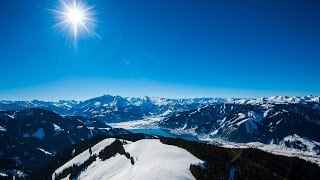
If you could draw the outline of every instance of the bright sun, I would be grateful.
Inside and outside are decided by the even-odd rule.
[[[87,38],[91,36],[95,36],[100,38],[100,36],[96,33],[95,33],[94,29],[96,26],[96,21],[93,16],[95,15],[94,7],[89,5],[83,1],[79,0],[60,0],[59,2],[59,6],[55,9],[51,10],[54,14],[57,22],[54,27],[60,29],[64,32],[66,32],[68,37],[73,39],[76,44],[76,40],[80,37],[84,37]]]
[[[69,21],[74,24],[82,23],[83,20],[85,16],[79,9],[72,9],[74,10],[70,10],[67,15]]]

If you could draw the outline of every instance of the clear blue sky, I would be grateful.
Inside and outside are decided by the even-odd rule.
[[[91,38],[87,40],[79,40],[77,48],[67,43],[66,38],[61,32],[51,29],[55,22],[52,14],[47,10],[56,6],[56,0],[0,0],[0,99],[18,100],[33,99],[51,100],[66,99],[84,99],[105,94],[130,96],[193,97],[256,97],[276,95],[320,95],[319,69],[320,65],[320,1],[312,0],[255,0],[249,1],[205,0],[87,0],[100,13],[95,16],[99,21],[96,31],[103,39]]]

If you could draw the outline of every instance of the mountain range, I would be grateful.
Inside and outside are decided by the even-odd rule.
[[[139,98],[130,98],[118,96],[104,95],[104,96],[93,98],[85,101],[63,100],[56,102],[50,102],[34,100],[35,101],[0,101],[0,110],[15,110],[38,107],[50,110],[62,115],[76,115],[91,118],[95,118],[105,122],[118,122],[141,119],[146,116],[149,116],[155,114],[161,114],[167,112],[188,110],[204,106],[210,104],[226,102],[226,99],[216,98],[206,98],[184,99],[178,99],[156,98],[149,97]]]
[[[153,115],[157,115],[165,113],[165,115],[199,108],[209,105],[222,104],[226,103],[233,104],[268,104],[272,103],[303,104],[311,102],[319,103],[320,97],[318,96],[290,97],[282,96],[278,96],[267,98],[254,99],[244,98],[201,98],[179,99],[162,98],[154,97],[135,98],[107,95],[102,96],[83,101],[67,100],[61,100],[57,102],[51,102],[35,100],[31,101],[0,101],[0,110],[16,110],[39,107],[40,108],[51,110],[61,115],[76,115],[91,118],[95,118],[107,123],[114,122],[119,122],[142,119],[147,116]]]
[[[156,128],[166,129],[173,134],[188,134],[215,145],[224,146],[224,142],[237,143],[249,143],[249,147],[257,147],[251,143],[261,143],[257,146],[267,147],[274,145],[289,149],[297,150],[313,162],[319,164],[320,150],[320,96],[314,96],[295,97],[277,96],[257,99],[241,98],[209,98],[175,99],[150,97],[138,98],[132,98],[117,96],[105,95],[84,101],[64,100],[56,102],[37,101],[0,101],[0,158],[0,173],[4,172],[22,177],[32,172],[49,161],[65,148],[80,143],[87,142],[96,136],[112,137],[132,133],[128,130],[117,128],[113,128],[107,124],[125,123],[136,120],[146,125],[151,117],[158,117],[149,122]],[[80,152],[76,152],[73,157]]]
[[[277,96],[266,98],[253,99],[243,98],[204,98],[182,99],[175,99],[151,97],[137,98],[132,98],[117,96],[106,95],[83,101],[70,101],[62,100],[58,102],[32,101],[0,101],[0,110],[16,110],[32,108],[41,108],[53,111],[61,115],[74,116],[81,116],[87,118],[93,118],[101,121],[105,123],[113,123],[144,119],[151,116],[158,116],[165,117],[155,124],[157,127],[167,129],[176,134],[189,134],[204,139],[220,138],[224,140],[241,143],[252,142],[256,141],[267,144],[279,144],[289,147],[301,149],[305,151],[311,151],[320,154],[320,147],[318,142],[320,142],[320,96],[314,96],[295,97]]]

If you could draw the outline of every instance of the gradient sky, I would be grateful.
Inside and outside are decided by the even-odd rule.
[[[105,94],[128,96],[195,97],[257,97],[277,95],[320,95],[320,81],[319,77],[320,59],[320,1],[312,0],[269,0],[235,1],[192,0],[87,0],[99,13],[95,16],[99,22],[96,31],[103,39],[91,38],[87,40],[79,40],[76,48],[68,43],[65,36],[60,31],[51,29],[55,22],[52,14],[47,10],[56,6],[57,0],[0,0],[0,99],[15,100],[29,100],[33,99],[48,100],[71,99],[81,100]]]

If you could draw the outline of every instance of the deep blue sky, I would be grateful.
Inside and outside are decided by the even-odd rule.
[[[320,81],[319,77],[320,57],[320,1],[314,0],[255,0],[251,1],[175,0],[87,0],[100,13],[95,16],[99,22],[96,31],[103,39],[91,38],[87,40],[79,40],[77,48],[73,47],[59,31],[51,29],[55,22],[52,14],[47,10],[56,6],[56,0],[0,0],[0,7],[0,69],[0,99],[24,100],[29,99],[55,100],[62,99],[84,99],[105,94],[130,96],[193,97],[256,97],[276,95],[320,95]]]

